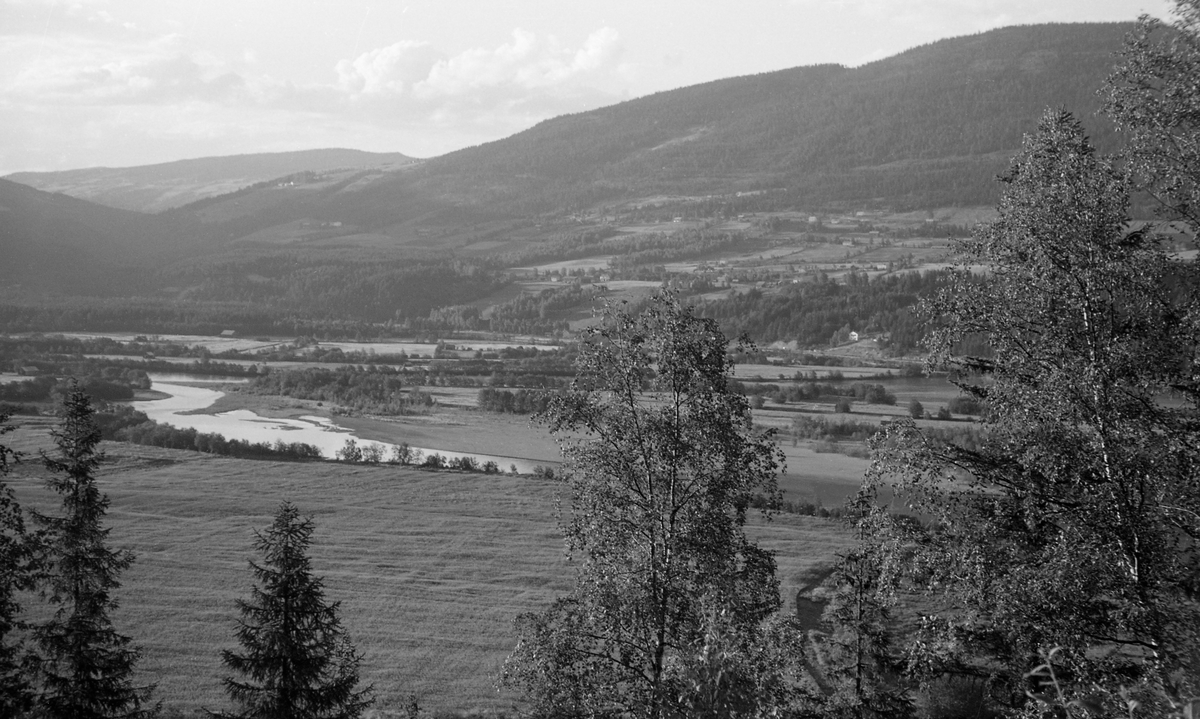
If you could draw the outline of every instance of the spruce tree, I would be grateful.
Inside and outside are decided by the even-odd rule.
[[[242,678],[225,678],[226,691],[241,710],[217,715],[242,719],[352,719],[372,703],[372,687],[359,688],[359,665],[361,658],[347,638],[338,616],[339,602],[326,602],[322,579],[312,574],[308,553],[313,527],[311,520],[300,516],[295,506],[285,501],[280,506],[271,527],[263,534],[256,531],[256,547],[263,557],[263,564],[249,562],[258,583],[248,601],[237,601],[242,616],[235,634],[243,650],[223,652],[223,664]]]
[[[133,686],[132,677],[139,654],[129,637],[116,632],[108,614],[118,606],[112,594],[119,586],[118,575],[134,561],[131,552],[108,548],[108,531],[102,524],[109,501],[96,485],[94,474],[103,456],[96,450],[101,437],[89,396],[72,382],[63,400],[60,425],[52,434],[59,451],[53,457],[42,452],[44,465],[52,474],[47,485],[62,497],[62,515],[54,518],[34,512],[34,518],[45,530],[48,549],[46,583],[50,604],[58,606],[52,618],[36,628],[34,634],[40,651],[38,704],[44,717],[67,719],[102,719],[143,716],[149,713],[142,707],[150,690]]]
[[[0,443],[0,569],[0,636],[0,716],[17,716],[31,708],[33,697],[29,673],[30,656],[21,635],[27,626],[21,617],[22,606],[18,600],[19,593],[33,588],[37,569],[36,538],[26,530],[25,516],[12,491],[3,480],[8,471],[10,463],[18,458],[16,452]],[[7,424],[8,415],[0,413],[0,435],[8,434],[14,428]]]

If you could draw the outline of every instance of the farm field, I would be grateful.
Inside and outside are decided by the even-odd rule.
[[[234,600],[247,595],[253,579],[245,562],[253,556],[251,531],[267,527],[279,502],[287,498],[316,520],[312,557],[315,573],[325,576],[327,597],[342,602],[342,620],[364,656],[363,677],[376,685],[381,709],[399,710],[413,693],[424,710],[489,712],[512,708],[514,698],[496,692],[492,679],[515,641],[510,624],[518,613],[542,607],[571,586],[555,518],[555,485],[530,478],[321,463],[299,464],[241,461],[194,453],[105,442],[108,458],[98,477],[111,502],[108,518],[111,545],[131,549],[138,560],[124,575],[115,624],[144,648],[140,681],[155,682],[166,706],[184,710],[225,708],[219,651],[233,646]],[[777,554],[785,604],[849,544],[848,536],[834,521],[778,514],[768,523],[754,513],[750,533]],[[35,461],[20,464],[10,479],[21,501],[44,511],[56,511],[57,498],[41,487],[45,475]],[[33,420],[5,439],[16,448],[31,454],[49,445],[48,420]]]
[[[294,419],[314,415],[325,416],[365,440],[395,444],[404,443],[437,451],[519,458],[535,464],[556,465],[561,457],[556,440],[528,416],[478,411],[477,407],[478,387],[428,387],[437,403],[428,413],[387,417],[368,414],[330,415],[330,408],[315,401],[249,393],[237,385],[222,387],[226,394],[201,412],[211,414],[246,409],[264,417]],[[855,457],[829,451],[828,444],[802,440],[793,444],[790,438],[792,422],[801,415],[834,421],[875,424],[909,415],[908,402],[918,399],[931,415],[960,393],[955,386],[941,378],[901,377],[878,378],[884,369],[868,367],[831,368],[736,364],[735,375],[745,379],[758,378],[784,386],[792,380],[771,380],[781,374],[789,378],[797,371],[816,371],[819,377],[834,368],[843,373],[847,382],[858,381],[881,384],[897,397],[894,405],[854,403],[852,414],[834,413],[831,400],[782,404],[769,400],[752,414],[757,425],[776,429],[789,471],[779,481],[787,499],[794,501],[815,501],[828,506],[838,506],[857,489],[869,464],[861,442],[846,443]],[[920,425],[945,428],[962,427],[966,416],[950,421],[922,419]],[[814,451],[821,444],[825,452]]]
[[[432,391],[440,405],[430,413],[402,416],[337,416],[335,421],[362,439],[395,444],[403,442],[419,447],[468,454],[516,457],[547,465],[556,465],[562,459],[556,441],[544,428],[531,422],[530,416],[481,412],[474,409],[478,388],[437,388]],[[787,465],[787,473],[780,477],[780,486],[789,501],[815,501],[830,507],[840,506],[858,487],[869,464],[867,460],[842,454],[813,451],[814,442],[802,441],[793,446],[787,436],[794,418],[800,415],[819,416],[841,421],[876,422],[906,415],[907,393],[898,390],[896,395],[905,397],[895,405],[860,405],[854,414],[839,415],[822,408],[791,405],[792,410],[784,410],[770,404],[754,413],[756,424],[776,428]],[[292,418],[329,413],[314,401],[230,391],[204,412],[216,413],[248,408],[263,417]]]

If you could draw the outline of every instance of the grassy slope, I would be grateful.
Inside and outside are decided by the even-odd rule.
[[[492,678],[515,641],[510,622],[520,612],[536,609],[568,589],[571,581],[554,518],[554,486],[527,478],[427,472],[413,469],[236,461],[191,453],[105,443],[109,458],[100,479],[110,498],[111,544],[134,550],[139,560],[126,574],[114,623],[144,647],[141,680],[155,682],[166,706],[224,708],[219,650],[233,647],[234,599],[247,595],[252,579],[245,561],[252,557],[251,529],[267,527],[279,502],[287,498],[316,520],[312,565],[325,578],[329,598],[341,601],[344,622],[364,655],[363,674],[377,686],[381,708],[399,709],[410,692],[429,710],[486,710],[511,708],[514,698],[496,693]],[[778,553],[785,598],[848,543],[835,524],[814,518],[782,516],[766,526],[756,517],[751,532]],[[40,488],[43,475],[34,462],[26,462],[10,478],[23,502],[53,511],[56,498]],[[30,453],[49,444],[44,426],[20,429],[11,445]]]

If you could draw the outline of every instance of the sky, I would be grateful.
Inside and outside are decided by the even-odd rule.
[[[1017,24],[1053,22],[1132,21],[1143,13],[1168,18],[1171,0],[408,0],[0,0],[0,175],[17,171],[132,166],[203,156],[339,147],[428,157],[507,136],[558,115],[592,109],[635,97],[722,78],[823,63],[858,66],[931,41]]]

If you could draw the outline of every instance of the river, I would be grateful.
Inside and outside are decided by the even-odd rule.
[[[151,389],[171,396],[163,399],[134,402],[133,406],[155,421],[181,428],[192,428],[205,433],[218,433],[229,439],[273,443],[278,440],[288,443],[304,443],[318,447],[326,458],[333,458],[349,439],[354,439],[360,447],[374,444],[382,448],[385,458],[391,455],[393,444],[362,439],[349,430],[339,426],[328,418],[312,415],[292,419],[263,417],[250,410],[237,410],[215,414],[193,413],[209,407],[225,393],[216,390],[178,383],[184,381],[199,383],[225,383],[243,381],[235,378],[217,378],[197,376],[151,374]],[[522,458],[485,455],[434,448],[412,447],[424,455],[436,453],[448,459],[471,456],[480,462],[493,461],[505,472],[515,465],[519,473],[531,473],[536,463]]]

